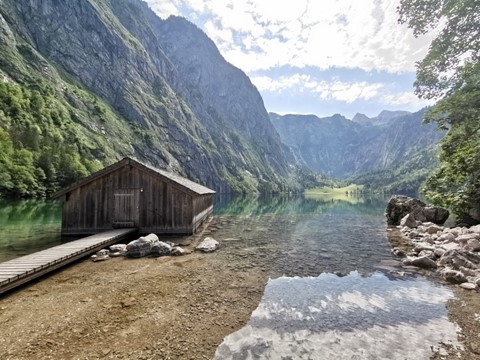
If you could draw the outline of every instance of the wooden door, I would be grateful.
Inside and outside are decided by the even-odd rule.
[[[118,228],[137,227],[139,223],[139,199],[140,191],[137,189],[117,189],[114,193],[114,212],[113,227]]]

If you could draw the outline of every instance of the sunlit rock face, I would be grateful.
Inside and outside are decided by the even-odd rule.
[[[260,305],[253,313],[250,321],[244,328],[226,337],[215,353],[215,359],[415,359],[428,359],[441,343],[458,346],[455,325],[448,320],[445,304],[453,295],[450,290],[422,278],[406,277],[397,278],[376,272],[368,276],[361,275],[357,272],[352,272],[343,278],[333,274],[323,274],[315,278],[293,278],[283,277],[269,281]]]

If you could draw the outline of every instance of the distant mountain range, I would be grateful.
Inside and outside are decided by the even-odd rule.
[[[298,162],[312,170],[330,177],[351,180],[357,183],[373,186],[393,186],[394,190],[412,191],[416,189],[431,169],[436,166],[435,151],[438,142],[445,134],[438,132],[434,124],[422,124],[424,110],[414,113],[403,111],[383,111],[376,117],[370,118],[363,114],[356,114],[351,121],[338,113],[330,117],[320,118],[314,115],[281,115],[270,113],[270,118],[284,143],[289,146]]]

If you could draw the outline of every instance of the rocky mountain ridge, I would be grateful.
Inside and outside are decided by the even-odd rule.
[[[74,0],[67,2],[51,0],[1,0],[0,5],[0,74],[4,82],[47,97],[63,110],[58,129],[58,141],[65,142],[67,138],[75,147],[81,172],[90,171],[93,163],[108,164],[124,156],[134,156],[155,166],[177,172],[221,192],[277,191],[298,186],[295,164],[288,163],[292,157],[270,122],[259,93],[244,73],[225,61],[212,41],[198,28],[183,18],[171,17],[165,20],[159,18],[141,0]],[[51,147],[46,140],[51,129],[34,116],[27,125],[8,113],[5,119],[0,118],[0,125],[10,135],[14,149],[22,148],[32,153],[33,167],[47,171],[37,160]],[[23,140],[31,127],[39,127],[40,147],[36,149]],[[52,187],[63,184],[53,178]]]
[[[382,111],[377,117],[369,118],[365,115],[358,114],[351,120],[337,114],[331,117],[319,118],[314,115],[280,115],[270,112],[270,119],[280,135],[282,141],[290,147],[298,162],[314,171],[336,178],[350,178],[360,184],[370,184],[383,185],[394,182],[399,177],[415,173],[416,177],[424,179],[426,175],[425,171],[434,167],[436,163],[435,154],[436,145],[445,133],[438,132],[436,126],[432,124],[423,124],[422,120],[425,109],[415,113],[411,113],[404,111]],[[403,169],[403,174],[394,172],[398,169]],[[418,189],[418,181],[412,186]]]

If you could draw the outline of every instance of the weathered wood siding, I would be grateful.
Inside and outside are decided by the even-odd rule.
[[[193,220],[193,232],[195,232],[198,228],[213,211],[213,197],[210,193],[206,195],[199,195],[193,199],[193,211],[194,215]]]
[[[63,234],[91,234],[115,228],[128,227],[138,227],[140,233],[147,233],[151,232],[159,234],[177,233],[188,234],[195,232],[198,227],[211,212],[213,194],[201,195],[194,195],[169,179],[142,170],[136,167],[127,165],[94,180],[63,195],[63,209],[62,230]]]

